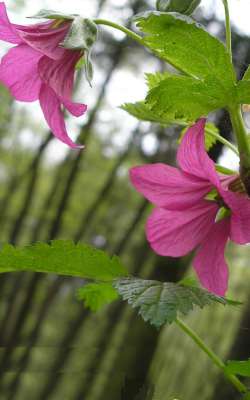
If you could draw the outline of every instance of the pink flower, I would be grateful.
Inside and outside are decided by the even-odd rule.
[[[217,173],[213,162],[206,153],[204,143],[204,135],[205,119],[201,119],[187,131],[178,150],[177,159],[180,169],[160,163],[136,167],[130,170],[131,181],[135,188],[157,207],[152,213],[147,222],[146,229],[147,238],[153,250],[160,255],[165,256],[180,257],[197,248],[197,253],[194,259],[194,267],[202,285],[210,291],[222,296],[226,292],[228,284],[228,269],[224,257],[225,246],[229,238],[237,244],[245,244],[250,242],[250,200],[245,194],[234,192],[230,189],[236,185],[232,182],[237,181],[237,176],[226,176]],[[218,212],[222,207],[227,210],[226,215],[223,219],[217,220]],[[212,201],[207,196],[215,188],[217,193]]]
[[[5,4],[0,2],[0,39],[16,45],[3,57],[0,66],[0,79],[9,89],[14,98],[20,101],[28,102],[39,101],[46,120],[52,132],[57,138],[71,147],[83,147],[75,144],[69,137],[67,133],[62,110],[62,106],[66,108],[70,113],[77,117],[83,115],[87,109],[86,105],[72,102],[75,66],[84,53],[81,51],[75,51],[62,48],[60,44],[64,39],[69,30],[71,23],[69,20],[62,23],[58,27],[54,27],[55,21],[51,21],[28,26],[23,26],[10,23],[6,11]]]

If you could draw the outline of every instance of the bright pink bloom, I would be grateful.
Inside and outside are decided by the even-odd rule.
[[[224,257],[224,251],[228,238],[239,244],[245,244],[250,242],[250,202],[247,195],[231,191],[232,183],[238,176],[228,176],[217,174],[214,164],[205,151],[204,136],[205,119],[201,119],[187,131],[178,150],[177,158],[180,169],[160,163],[136,167],[130,170],[131,181],[135,188],[157,207],[152,213],[147,222],[146,229],[146,234],[151,246],[155,252],[163,256],[180,257],[197,248],[197,253],[194,260],[194,267],[203,286],[209,290],[219,295],[224,295],[228,285],[228,269]],[[222,206],[229,210],[228,216],[217,222],[216,217],[219,210]],[[216,189],[218,196],[213,200],[205,199],[212,189]]]
[[[70,21],[64,21],[59,27],[53,28],[55,21],[51,21],[28,26],[23,26],[10,23],[6,11],[5,4],[0,2],[0,39],[17,45],[8,52],[2,59],[0,66],[0,79],[9,89],[11,93],[17,100],[26,102],[39,101],[46,120],[52,132],[57,138],[71,147],[81,147],[72,142],[67,133],[62,110],[63,105],[73,116],[80,116],[84,114],[87,108],[86,105],[72,102],[75,67],[77,63],[84,53],[80,51],[66,50],[60,46],[69,30],[71,23]]]

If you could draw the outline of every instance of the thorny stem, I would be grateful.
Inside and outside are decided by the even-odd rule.
[[[193,331],[190,327],[181,320],[178,317],[175,322],[198,346],[203,352],[207,354],[207,355],[218,368],[221,369],[224,375],[241,394],[246,394],[248,391],[247,387],[234,375],[227,372],[225,363],[207,346],[199,336],[198,334]]]
[[[231,32],[231,28],[230,15],[229,11],[228,0],[223,0],[223,3],[225,11],[225,16],[226,34],[226,43],[228,52],[230,56],[232,62],[232,47]]]

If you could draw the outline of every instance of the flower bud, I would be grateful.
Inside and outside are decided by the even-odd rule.
[[[157,0],[156,6],[157,10],[165,12],[178,12],[187,15],[191,15],[196,8],[198,7],[201,2],[201,0]]]

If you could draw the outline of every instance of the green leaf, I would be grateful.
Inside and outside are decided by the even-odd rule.
[[[228,98],[223,93],[220,88],[214,80],[210,80],[202,81],[184,76],[177,76],[177,75],[168,78],[160,82],[158,86],[154,87],[149,93],[146,99],[146,102],[150,107],[153,112],[157,112],[162,118],[169,119],[184,119],[193,121],[202,116],[206,115],[210,112],[219,108],[226,106],[228,102]]]
[[[106,305],[118,299],[119,297],[117,290],[114,289],[111,283],[92,283],[86,285],[78,290],[77,294],[77,298],[84,301],[85,307],[91,308],[91,311],[97,311]]]
[[[121,110],[122,109],[127,112],[131,115],[140,120],[152,122],[161,124],[162,125],[167,126],[178,123],[178,121],[176,121],[172,120],[167,117],[158,114],[156,110],[151,110],[149,105],[147,104],[143,101],[139,102],[133,103],[127,103],[121,106]]]
[[[239,104],[250,104],[250,80],[240,80],[238,84],[236,89],[237,91],[237,99]]]
[[[248,66],[248,67],[244,74],[243,79],[244,80],[250,80],[250,66]]]
[[[56,11],[52,10],[42,9],[35,15],[28,18],[46,19],[67,19],[72,20],[78,16],[78,14],[66,14]]]
[[[206,125],[205,130],[205,142],[206,150],[208,151],[217,143],[217,139],[215,135],[214,134],[220,135],[219,134],[219,129],[212,123],[208,122]]]
[[[139,29],[147,35],[144,38],[144,44],[158,55],[181,71],[195,78],[202,80],[214,81],[214,86],[218,86],[218,92],[222,92],[230,96],[228,101],[232,99],[234,93],[235,73],[228,53],[223,43],[211,35],[192,19],[177,13],[146,12],[145,14],[137,16],[136,20]]]
[[[188,122],[192,122],[194,121],[175,120],[174,118],[170,118],[159,113],[157,109],[151,110],[151,106],[144,101],[140,101],[135,103],[126,103],[120,107],[131,115],[140,120],[158,123],[165,126],[169,126],[175,124],[185,124]],[[162,81],[167,78],[173,76],[167,71],[164,72],[148,73],[145,74],[147,84],[150,90],[157,86]]]
[[[167,71],[163,71],[165,72],[147,73],[145,74],[146,82],[150,91],[152,89],[157,86],[158,86],[159,83],[167,78],[173,76],[171,75],[174,75]]]
[[[250,400],[250,392],[246,393],[246,394],[243,398],[243,400]]]
[[[178,284],[184,286],[199,287],[199,284],[197,280],[194,276],[190,276],[186,277],[182,279],[178,282]]]
[[[172,323],[177,317],[179,313],[186,315],[192,310],[195,305],[201,307],[215,303],[219,303],[224,305],[228,304],[233,305],[238,305],[239,303],[217,296],[201,288],[188,286],[166,282],[165,283],[151,280],[145,280],[133,278],[124,278],[115,281],[114,286],[125,301],[126,300],[133,308],[139,308],[139,313],[145,321],[149,321],[153,325],[158,328],[166,323]]]
[[[97,27],[95,23],[89,19],[87,19],[77,16],[74,20],[69,31],[62,44],[62,46],[68,49],[79,50],[88,50],[92,47],[95,42],[97,38]]]
[[[41,243],[18,248],[8,244],[4,245],[0,253],[0,272],[29,271],[48,273],[52,273],[62,275],[75,276],[95,280],[109,281],[119,277],[127,276],[128,273],[121,263],[119,258],[115,256],[111,257],[103,251],[84,244],[75,244],[71,241],[55,240],[51,244]]]
[[[246,377],[250,377],[250,359],[249,359],[245,361],[228,361],[226,364],[226,371],[231,374],[234,374]]]
[[[209,123],[206,124],[205,129],[205,146],[207,151],[209,151],[217,142],[217,138],[212,133],[219,134],[219,130],[218,129],[214,124],[209,122]],[[187,127],[182,130],[178,143],[181,143],[182,140],[189,127]]]
[[[250,66],[249,66],[246,71],[244,75],[242,80],[238,82],[236,89],[237,97],[237,102],[240,104],[245,104],[249,105],[250,103]]]
[[[188,15],[192,14],[197,7],[198,7],[201,2],[201,0],[157,0],[156,6],[159,11],[170,12],[177,12]]]

